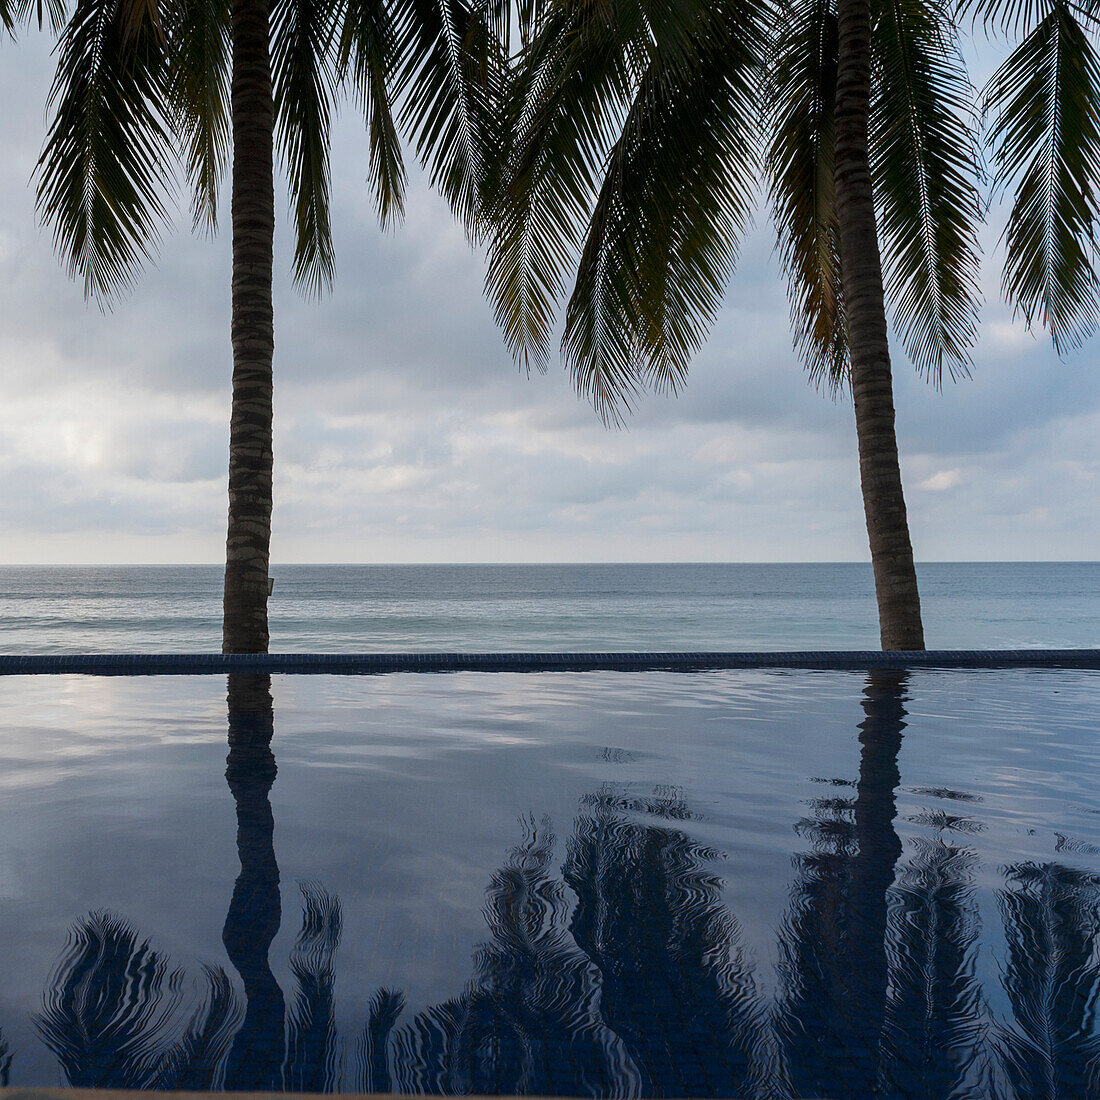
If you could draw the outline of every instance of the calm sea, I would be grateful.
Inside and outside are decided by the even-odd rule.
[[[275,587],[271,607],[272,651],[793,649],[876,648],[879,642],[870,565],[840,564],[704,564],[285,566],[274,569]],[[0,567],[0,653],[216,651],[220,645],[220,567]],[[944,648],[1100,646],[1100,563],[928,563],[919,567],[928,645]]]

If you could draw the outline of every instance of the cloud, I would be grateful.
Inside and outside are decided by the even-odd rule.
[[[918,482],[915,487],[920,490],[935,492],[942,492],[954,488],[960,483],[961,473],[957,468],[948,470],[942,470]]]
[[[564,369],[528,377],[510,360],[482,292],[483,266],[442,202],[414,172],[405,224],[381,232],[364,186],[368,148],[360,123],[346,117],[333,135],[333,216],[338,268],[334,291],[318,303],[291,287],[285,191],[279,191],[276,268],[276,494],[273,553],[278,561],[615,560],[847,560],[867,557],[853,416],[846,396],[833,400],[810,384],[791,347],[787,305],[765,217],[746,241],[723,308],[681,394],[645,396],[625,430],[606,430],[574,392]],[[28,181],[40,147],[51,64],[45,37],[3,47],[0,198],[0,561],[218,561],[223,551],[230,362],[228,236],[192,236],[186,210],[134,290],[105,313],[88,303],[54,256],[49,235],[37,228]],[[988,306],[971,380],[934,387],[918,376],[896,349],[895,389],[900,447],[917,555],[925,558],[1094,557],[1100,529],[1094,495],[1100,456],[1100,379],[1094,346],[1063,363],[997,303],[998,274],[991,262],[986,273]]]

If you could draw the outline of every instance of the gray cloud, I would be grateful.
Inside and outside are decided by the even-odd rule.
[[[278,226],[275,558],[282,561],[677,559],[830,560],[866,557],[851,408],[811,387],[791,348],[786,301],[765,220],[747,240],[723,310],[682,394],[645,398],[625,431],[605,431],[559,369],[527,379],[509,358],[482,293],[482,264],[440,201],[414,176],[406,223],[381,233],[364,186],[366,146],[359,123],[348,117],[337,128],[334,147],[334,220],[339,273],[334,291],[320,302],[302,298],[289,283],[290,248],[284,216]],[[230,362],[228,236],[194,237],[186,211],[133,291],[106,313],[86,303],[53,254],[48,234],[37,228],[28,181],[40,146],[50,65],[44,38],[0,49],[0,98],[10,108],[0,122],[0,167],[0,561],[217,561],[222,553]],[[1095,346],[1062,363],[997,303],[996,233],[989,231],[986,312],[972,379],[934,390],[896,354],[899,433],[917,555],[927,558],[1094,557],[1100,523],[1094,503],[1100,462],[1100,383]]]

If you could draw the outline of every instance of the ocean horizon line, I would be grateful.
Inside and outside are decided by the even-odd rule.
[[[482,561],[478,560],[444,561],[377,561],[365,562],[343,561],[300,561],[271,563],[271,568],[339,568],[470,567],[479,568],[502,567],[565,567],[684,566],[789,566],[840,565],[871,566],[870,560],[722,560],[688,559],[649,559],[643,560]],[[224,569],[224,562],[120,562],[0,562],[0,569],[113,569],[117,568],[150,569],[173,568]],[[916,565],[1099,565],[1100,559],[1037,559],[1031,558],[975,559],[917,559]]]

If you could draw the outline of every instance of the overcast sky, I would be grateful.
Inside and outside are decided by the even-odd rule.
[[[440,200],[415,181],[403,226],[380,233],[365,186],[366,141],[351,114],[338,127],[334,149],[334,228],[338,265],[336,289],[321,302],[301,299],[291,287],[285,189],[277,191],[276,302],[276,491],[272,558],[277,562],[720,560],[863,560],[867,558],[851,407],[813,389],[791,349],[786,301],[765,218],[747,241],[721,317],[679,398],[647,398],[626,431],[607,431],[575,394],[562,367],[528,378],[512,364],[482,293],[482,267]],[[36,220],[29,178],[41,144],[52,64],[42,37],[0,49],[0,504],[0,563],[218,562],[223,554],[230,365],[228,232],[213,240],[192,236],[186,210],[135,291],[106,313],[86,304]],[[915,549],[922,560],[1096,559],[1100,532],[1100,340],[1060,362],[1042,335],[1031,336],[999,301],[996,211],[985,264],[986,303],[973,378],[935,391],[895,352],[898,434]]]

